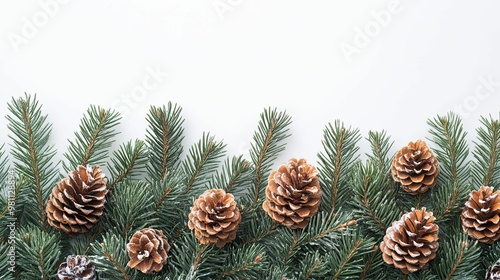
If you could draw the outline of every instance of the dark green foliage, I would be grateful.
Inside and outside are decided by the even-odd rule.
[[[176,279],[238,279],[261,280],[308,279],[423,279],[483,279],[487,269],[500,257],[500,244],[478,244],[463,232],[459,215],[469,192],[484,183],[499,188],[500,130],[499,120],[482,117],[473,146],[468,145],[460,117],[452,113],[427,120],[429,146],[438,159],[440,171],[437,185],[425,194],[414,196],[404,192],[393,180],[390,173],[394,143],[385,131],[370,131],[364,139],[358,130],[345,125],[340,120],[327,124],[323,132],[323,150],[318,153],[318,163],[307,161],[317,167],[322,193],[320,209],[304,229],[292,230],[272,221],[262,208],[268,176],[273,169],[283,163],[275,161],[286,146],[291,118],[286,112],[270,108],[263,109],[253,136],[249,160],[241,155],[226,155],[225,144],[206,132],[184,153],[184,123],[181,107],[170,102],[162,107],[152,106],[146,118],[148,126],[144,137],[124,142],[110,152],[120,117],[114,110],[90,106],[68,147],[62,167],[51,162],[56,152],[50,144],[51,125],[47,123],[36,97],[25,94],[24,98],[14,99],[9,104],[8,126],[13,144],[10,148],[0,147],[0,279],[54,279],[59,264],[70,254],[87,255],[95,265],[99,279]],[[102,165],[108,178],[108,195],[104,213],[95,226],[85,234],[73,236],[52,229],[44,220],[45,206],[51,190],[64,173],[75,169],[78,164]],[[423,207],[433,212],[439,227],[439,250],[428,268],[405,276],[397,269],[383,262],[379,246],[388,228],[406,212]],[[206,189],[224,189],[234,195],[242,217],[235,240],[222,248],[200,244],[188,226],[188,216],[194,200]],[[147,226],[163,231],[171,247],[167,263],[161,272],[147,275],[126,266],[129,260],[126,247],[133,233]],[[8,254],[10,249],[9,240],[15,241],[16,264],[14,273],[9,272]],[[363,139],[370,145],[366,160],[360,159],[360,143]],[[8,200],[13,198],[14,202],[11,215]]]

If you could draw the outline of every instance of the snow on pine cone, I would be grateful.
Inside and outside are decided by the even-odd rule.
[[[311,165],[304,159],[291,158],[288,162],[278,167],[278,169],[271,172],[268,178],[268,185],[265,190],[266,198],[262,206],[272,220],[278,222],[291,229],[303,228],[308,224],[311,217],[317,213],[321,199],[321,192],[317,169]]]
[[[93,280],[97,279],[95,271],[95,267],[86,256],[77,255],[75,256],[67,256],[66,261],[60,264],[58,269],[58,273],[57,275],[59,280]]]
[[[466,202],[461,214],[462,226],[463,229],[470,237],[483,243],[490,244],[496,241],[500,238],[500,190],[494,191],[494,188],[489,186],[482,186],[477,190],[471,191],[469,198]]]
[[[415,195],[424,193],[435,186],[439,172],[437,160],[427,145],[425,141],[421,140],[417,140],[416,142],[411,142],[406,146],[400,149],[393,158],[391,169],[391,173],[394,180],[400,184],[403,190],[410,194]]]
[[[392,265],[401,270],[404,274],[408,274],[426,268],[431,260],[435,258],[439,246],[438,241],[438,236],[439,228],[437,224],[433,223],[435,219],[432,212],[427,212],[425,207],[420,210],[411,209],[413,212],[405,213],[399,221],[393,222],[392,226],[387,229],[383,240],[380,245],[380,249],[382,253],[383,260],[388,264]]]
[[[46,209],[48,221],[51,226],[68,234],[73,234],[84,233],[90,230],[98,220],[102,214],[106,201],[105,197],[108,192],[106,187],[107,179],[99,166],[92,167],[89,165],[79,165],[77,169],[72,171],[53,188]]]
[[[127,264],[130,268],[134,268],[141,271],[142,273],[149,274],[161,271],[168,260],[167,254],[170,249],[170,246],[166,237],[161,230],[149,228],[143,228],[142,230],[135,232],[126,247],[127,252],[130,260]]]
[[[500,259],[499,259],[489,268],[485,276],[485,280],[500,280]]]
[[[190,212],[188,224],[189,229],[194,230],[194,235],[201,244],[214,244],[219,248],[221,248],[235,239],[241,218],[240,212],[232,194],[228,193],[221,189],[208,189],[195,200]]]

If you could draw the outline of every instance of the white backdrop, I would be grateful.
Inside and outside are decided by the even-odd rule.
[[[6,124],[7,102],[26,93],[37,95],[53,127],[52,140],[60,159],[89,104],[118,109],[124,114],[116,143],[144,137],[147,124],[145,117],[151,105],[161,106],[171,101],[183,108],[182,115],[185,119],[186,149],[207,131],[227,145],[227,155],[248,154],[249,145],[263,109],[269,107],[288,112],[292,119],[287,147],[276,165],[291,157],[305,157],[312,163],[317,162],[325,125],[339,119],[352,128],[359,128],[364,138],[370,130],[386,130],[395,142],[394,149],[416,139],[429,137],[427,119],[453,111],[461,115],[472,139],[481,116],[500,117],[500,1],[406,1],[402,0],[368,1],[213,0],[127,1],[110,0],[90,1],[52,0],[27,1],[5,0],[0,2],[0,143],[10,143]],[[368,152],[367,142],[361,140],[361,153]]]

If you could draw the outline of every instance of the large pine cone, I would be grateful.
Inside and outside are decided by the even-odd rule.
[[[321,191],[319,182],[317,169],[313,166],[307,163],[305,159],[301,159],[291,158],[286,164],[282,164],[277,170],[271,172],[268,178],[268,185],[266,188],[266,198],[262,205],[264,209],[273,220],[282,224],[291,229],[303,228],[308,224],[311,217],[316,214],[319,208],[321,197]]]
[[[499,259],[489,268],[485,276],[485,280],[500,280],[500,259]]]
[[[70,172],[67,178],[62,179],[53,189],[48,202],[46,209],[49,224],[53,227],[69,234],[85,233],[91,229],[102,214],[106,201],[105,197],[108,192],[106,187],[107,179],[99,166],[92,167],[89,165],[84,166],[80,165],[77,170]]]
[[[196,199],[189,215],[189,220],[188,225],[189,229],[194,230],[195,236],[201,244],[215,244],[219,249],[234,240],[241,220],[241,216],[233,195],[221,189],[211,189],[206,191]]]
[[[163,267],[167,262],[167,254],[170,249],[170,246],[166,237],[161,230],[149,228],[145,228],[136,232],[135,232],[128,244],[126,246],[127,251],[130,259],[127,266],[139,270],[143,273],[148,274],[161,271]]]
[[[428,147],[425,141],[421,140],[417,140],[416,142],[410,142],[409,144],[398,151],[392,161],[391,173],[394,180],[400,183],[403,190],[413,195],[421,194],[427,192],[430,188],[434,187],[437,182],[437,177],[439,173],[438,162],[436,158]]]
[[[487,186],[481,186],[479,190],[472,191],[469,198],[464,207],[461,214],[462,223],[462,227],[465,232],[467,232],[470,237],[483,243],[490,244],[496,241],[500,238],[500,190],[494,191],[493,187]]]
[[[404,214],[400,220],[395,222],[386,230],[386,234],[383,239],[380,245],[383,259],[387,264],[390,264],[401,270],[405,275],[422,269],[427,267],[430,261],[434,259],[439,246],[438,241],[439,226],[433,223],[435,219],[432,212],[427,212],[425,207],[420,210],[412,209],[412,212]]]
[[[97,279],[95,271],[95,267],[86,256],[76,255],[78,256],[68,256],[65,262],[61,263],[58,269],[58,280],[93,280]]]

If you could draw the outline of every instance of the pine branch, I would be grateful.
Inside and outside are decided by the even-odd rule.
[[[481,117],[481,121],[482,127],[477,128],[477,141],[474,141],[475,147],[473,154],[476,161],[472,161],[472,178],[473,188],[477,189],[482,185],[498,187],[500,186],[500,121],[496,119]]]
[[[57,172],[52,163],[52,159],[56,153],[52,145],[50,147],[48,141],[53,127],[46,121],[47,115],[42,115],[41,106],[35,96],[25,94],[25,98],[12,99],[11,103],[8,104],[8,108],[11,114],[7,115],[8,127],[12,134],[8,135],[13,141],[11,153],[15,160],[14,165],[17,173],[28,181],[26,185],[29,187],[30,196],[35,203],[26,206],[26,210],[30,212],[28,216],[33,223],[46,230],[47,225],[45,209],[45,205],[56,178]]]
[[[114,131],[114,127],[119,123],[120,117],[118,113],[111,109],[106,110],[97,106],[92,105],[87,109],[87,114],[82,117],[80,127],[80,131],[75,132],[75,140],[69,140],[69,145],[68,150],[64,155],[67,161],[63,163],[63,170],[67,173],[73,170],[79,165],[104,165],[108,155],[108,151],[114,141],[113,137],[119,133]]]
[[[4,242],[0,243],[0,271],[1,279],[4,280],[14,280],[15,278],[14,273],[16,269],[15,266],[15,262],[14,260],[10,260],[10,257],[16,253],[10,249],[14,247],[11,247],[7,242]]]
[[[3,143],[0,147],[0,187],[2,187],[2,185],[1,184],[5,182],[8,175],[7,165],[8,161],[7,154],[6,156],[6,152],[4,149],[5,145]]]
[[[333,248],[336,238],[344,233],[356,225],[356,221],[352,219],[352,215],[336,213],[332,216],[325,212],[319,212],[312,217],[309,223],[301,232],[300,238],[301,240],[300,246],[309,245],[315,245],[323,252],[330,252]]]
[[[213,179],[209,183],[209,189],[223,189],[227,193],[231,193],[236,196],[248,191],[252,185],[252,181],[253,171],[251,167],[250,162],[247,161],[241,156],[237,157],[232,157],[231,159],[227,158],[225,161],[221,171],[215,175]]]
[[[133,144],[131,140],[121,145],[117,151],[113,152],[113,156],[111,160],[112,164],[108,166],[111,180],[108,183],[108,189],[111,190],[119,183],[124,180],[134,180],[142,175],[148,161],[146,147],[143,141],[136,139]]]
[[[118,279],[131,280],[130,273],[131,275],[131,269],[127,267],[128,257],[125,249],[121,249],[117,250],[117,248],[126,248],[126,241],[123,239],[115,235],[108,232],[103,236],[103,240],[100,242],[94,242],[92,245],[93,256],[91,256],[92,261],[95,265],[96,269],[99,273],[99,279]]]
[[[391,226],[392,222],[398,220],[404,212],[398,206],[396,200],[397,193],[389,186],[387,178],[387,174],[380,171],[377,163],[372,160],[368,160],[363,166],[360,162],[354,172],[352,183],[354,194],[353,199],[351,203],[355,213],[355,217],[360,220],[360,225],[369,232],[380,238],[384,236],[387,228]]]
[[[437,177],[442,182],[450,181],[461,185],[467,184],[469,173],[469,166],[467,159],[469,151],[466,139],[467,133],[463,129],[462,122],[459,116],[451,112],[444,116],[438,116],[433,119],[429,119],[427,122],[431,127],[429,132],[432,136],[431,140],[437,147],[432,151],[435,153],[439,163],[440,176]]]
[[[333,123],[329,123],[324,131],[322,143],[324,151],[320,152],[318,155],[320,161],[318,170],[323,193],[322,200],[320,208],[326,211],[333,213],[337,208],[342,207],[345,202],[349,200],[350,193],[347,185],[355,163],[359,156],[357,153],[359,149],[357,144],[361,137],[358,129],[352,129],[349,127],[345,127],[341,121],[337,120]]]
[[[60,258],[60,246],[58,236],[52,233],[48,233],[36,228],[30,228],[25,229],[19,228],[16,238],[16,256],[20,256],[17,259],[16,269],[19,269],[19,274],[25,279],[44,279],[42,280],[54,279],[57,272],[58,262]]]
[[[122,238],[127,239],[136,231],[146,227],[150,227],[157,222],[154,216],[155,211],[154,206],[151,202],[153,198],[149,190],[149,186],[143,182],[139,181],[137,182],[125,182],[112,193],[106,204],[104,219],[105,219],[104,225],[106,231],[114,232],[117,236],[122,236]]]
[[[275,107],[275,109],[267,108],[261,113],[257,131],[254,132],[253,141],[254,141],[251,145],[250,155],[255,168],[254,180],[253,201],[252,205],[256,205],[263,199],[265,187],[267,183],[267,178],[270,172],[273,161],[277,158],[279,153],[285,150],[285,143],[282,142],[290,136],[288,127],[291,123],[291,117],[284,111],[279,113]]]
[[[433,264],[433,269],[440,280],[441,279],[449,280],[454,279],[476,279],[477,271],[482,268],[476,264],[480,261],[481,251],[476,241],[470,241],[465,233],[459,231],[449,239],[441,241],[439,250],[437,252],[436,260],[439,260],[437,264]]]
[[[225,144],[221,142],[217,143],[209,133],[204,133],[201,139],[194,145],[190,148],[188,157],[182,162],[183,169],[187,179],[185,185],[184,192],[187,193],[192,189],[197,189],[198,187],[207,183],[209,178],[208,175],[213,172],[218,168],[219,158],[224,156],[225,152]]]
[[[370,131],[367,140],[369,141],[371,148],[371,154],[367,154],[368,158],[369,159],[377,164],[379,171],[384,174],[390,175],[390,170],[392,161],[392,157],[389,154],[394,142],[390,140],[390,138],[385,131],[378,132]]]
[[[326,264],[325,264],[323,256],[316,252],[307,252],[303,258],[301,258],[299,267],[303,270],[299,272],[297,279],[301,280],[316,279],[326,274],[327,274]]]
[[[171,257],[169,260],[168,273],[176,275],[185,275],[184,278],[177,277],[173,279],[212,279],[216,278],[215,274],[220,270],[206,263],[208,258],[213,252],[213,246],[200,245],[191,233],[186,233],[175,243],[173,243],[170,252]]]
[[[147,117],[148,124],[146,140],[149,148],[149,158],[148,173],[152,180],[163,180],[170,169],[174,168],[179,162],[179,158],[183,151],[183,147],[182,142],[184,138],[183,134],[184,130],[183,125],[184,119],[180,116],[182,109],[178,106],[169,102],[167,107],[158,107],[152,106]]]
[[[263,265],[263,261],[265,261],[265,248],[261,245],[254,244],[249,246],[239,246],[235,248],[228,252],[228,256],[224,260],[222,266],[223,270],[221,273],[220,279],[258,279],[259,271],[264,268]]]

